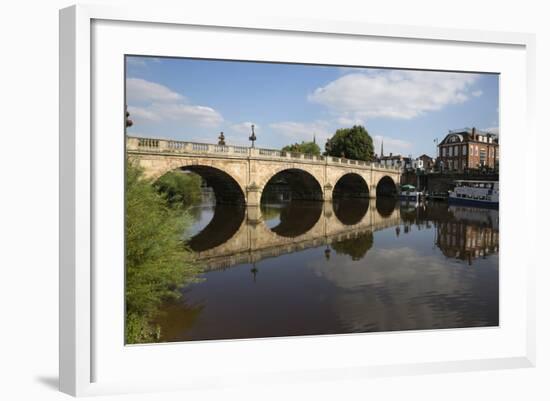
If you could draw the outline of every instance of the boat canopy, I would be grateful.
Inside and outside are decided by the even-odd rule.
[[[408,191],[414,191],[416,189],[415,186],[408,184],[406,184],[401,186],[401,190]]]

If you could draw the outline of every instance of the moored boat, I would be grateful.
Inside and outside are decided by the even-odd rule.
[[[423,196],[422,192],[416,190],[415,186],[408,184],[404,185],[402,185],[400,189],[400,197],[401,199],[412,200],[418,200]]]
[[[499,203],[499,181],[487,181],[465,180],[457,180],[455,183],[455,188],[449,192],[449,203],[462,204],[466,204],[489,207],[498,207]]]

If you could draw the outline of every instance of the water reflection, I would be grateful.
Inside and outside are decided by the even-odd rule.
[[[395,199],[390,197],[378,197],[375,202],[376,206],[376,209],[381,216],[386,217],[390,216],[394,211],[397,206],[398,202],[399,201]]]
[[[271,230],[278,235],[285,237],[297,237],[310,231],[320,219],[323,208],[323,203],[316,201],[283,201],[279,203],[270,203],[261,205],[261,211],[264,221]]]
[[[373,234],[371,231],[362,233],[351,238],[344,239],[340,241],[334,242],[331,247],[338,254],[346,255],[350,256],[353,261],[357,261],[363,259],[368,251],[370,250],[373,244]]]
[[[210,219],[209,223],[196,234],[192,236],[188,242],[189,247],[195,252],[199,252],[214,248],[225,243],[232,238],[241,226],[245,218],[245,207],[237,205],[229,205],[224,204],[215,206],[199,206],[194,208],[192,212],[195,216],[199,215],[201,220],[199,226],[204,225],[204,220]]]
[[[260,208],[248,208],[243,212],[231,208],[214,211],[211,222],[205,226],[204,231],[214,223],[214,217],[224,223],[237,216],[231,230],[226,230],[226,237],[233,233],[227,241],[211,248],[202,243],[201,261],[207,269],[204,281],[191,286],[179,301],[166,304],[159,322],[161,329],[161,341],[262,337],[439,328],[493,326],[499,323],[498,298],[498,211],[454,206],[443,203],[415,204],[380,198],[374,201],[351,200],[341,203],[305,202],[273,202]],[[196,245],[201,240],[219,243],[201,232],[194,239]],[[208,219],[208,213],[203,213],[199,219]]]
[[[334,200],[333,205],[334,211],[337,217],[343,224],[348,225],[354,225],[359,223],[363,218],[367,212],[369,207],[369,199],[340,199],[338,200]]]

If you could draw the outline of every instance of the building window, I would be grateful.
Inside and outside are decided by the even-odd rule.
[[[486,149],[480,149],[480,160],[482,163],[486,161]]]
[[[463,155],[466,155],[467,153],[467,146],[465,145],[463,145],[462,150]]]
[[[478,156],[479,154],[479,149],[477,145],[475,147],[475,156]]]

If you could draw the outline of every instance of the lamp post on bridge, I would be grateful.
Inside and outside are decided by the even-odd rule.
[[[254,148],[254,140],[255,142],[257,138],[256,138],[254,130],[255,126],[256,125],[252,124],[251,127],[252,132],[250,136],[249,135],[249,139],[252,143],[252,146],[250,147]]]

